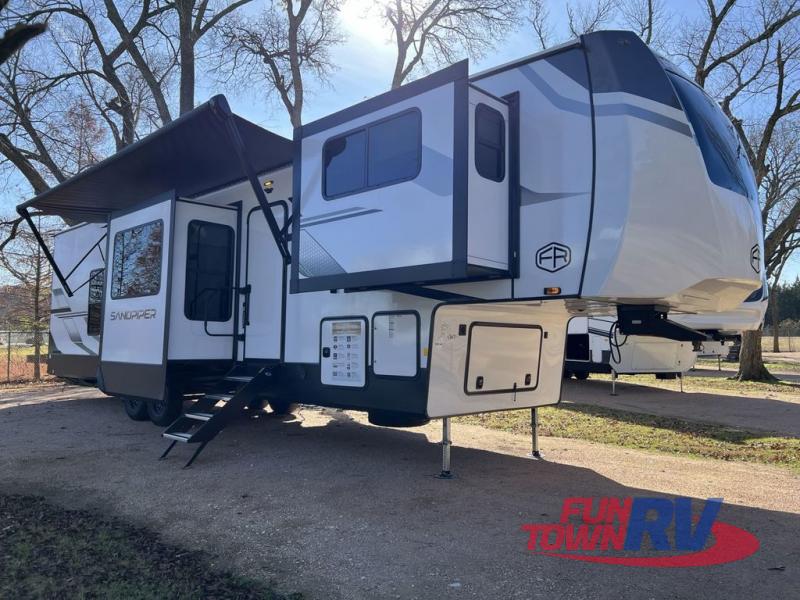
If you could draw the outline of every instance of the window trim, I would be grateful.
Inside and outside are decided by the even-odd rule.
[[[87,291],[87,335],[94,337],[98,337],[102,334],[103,324],[103,302],[105,295],[105,267],[90,270]],[[97,329],[92,328],[91,314],[93,305],[92,300],[92,289],[93,281],[98,274],[102,274],[102,280],[100,284],[100,298],[96,305],[99,312],[98,318]]]
[[[111,266],[110,295],[112,300],[120,300],[155,296],[159,295],[161,288],[164,241],[164,220],[160,218],[155,220],[135,225],[119,231],[115,233],[113,247],[111,255]],[[118,296],[114,294],[115,264],[116,245],[118,237],[134,229],[147,226],[160,224],[161,228],[161,243],[159,251],[158,272],[158,285],[155,291],[147,294],[129,295],[120,295]]]
[[[420,175],[422,163],[422,113],[418,107],[412,107],[352,129],[327,138],[323,144],[321,157],[322,167],[322,174],[321,191],[323,199],[327,201],[335,200],[340,198],[386,187],[413,180]],[[369,186],[369,174],[368,170],[370,142],[369,130],[373,127],[408,114],[418,114],[417,127],[417,165],[413,175],[388,181],[375,185]],[[326,152],[329,144],[339,139],[347,137],[362,131],[366,134],[363,171],[365,185],[354,190],[332,195],[327,193],[327,168],[325,164]]]
[[[474,112],[473,152],[473,160],[475,169],[478,175],[484,179],[498,183],[505,181],[507,173],[506,165],[507,157],[507,137],[506,132],[507,124],[507,120],[501,111],[483,102],[479,102],[476,106]],[[499,178],[486,176],[480,169],[478,165],[478,124],[479,112],[483,112],[496,113],[500,118],[502,123],[500,147],[502,160],[501,163],[501,173]]]
[[[236,233],[235,229],[231,226],[226,224],[198,219],[191,219],[187,225],[187,233],[186,264],[184,276],[184,295],[183,310],[184,316],[188,321],[197,322],[220,323],[227,323],[232,319],[234,314],[233,301],[233,293],[235,282],[235,265]],[[230,290],[230,302],[228,305],[228,318],[223,320],[215,319],[196,318],[190,317],[187,313],[187,288],[186,284],[189,272],[189,229],[194,223],[198,223],[204,226],[208,225],[220,227],[227,229],[231,235],[231,244],[229,248],[230,260],[230,277],[231,281]]]

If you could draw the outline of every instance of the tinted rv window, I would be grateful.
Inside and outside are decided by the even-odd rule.
[[[91,336],[99,336],[102,328],[101,314],[102,302],[104,287],[104,269],[91,270],[88,286],[88,302],[87,325],[87,333]]]
[[[477,104],[475,111],[475,168],[482,177],[499,182],[505,178],[505,120],[500,112],[484,104]]]
[[[413,109],[368,125],[361,129],[328,140],[324,145],[323,154],[324,167],[323,186],[324,198],[330,199],[381,187],[413,179],[418,175],[421,167],[421,113]]]
[[[709,177],[713,183],[756,201],[756,192],[753,172],[739,138],[733,126],[716,102],[706,95],[703,90],[683,77],[670,73],[670,77],[694,131],[697,142],[700,148]]]
[[[120,231],[115,235],[112,268],[111,297],[115,299],[132,298],[158,294],[160,288],[162,255],[163,221],[159,220]]]
[[[234,250],[234,231],[230,226],[194,220],[189,223],[188,229],[187,256],[184,312],[187,319],[201,321],[227,321],[231,318],[232,306]]]
[[[421,117],[419,111],[410,111],[376,124],[369,127],[368,156],[368,187],[377,187],[396,182],[412,179],[417,175],[420,167]]]
[[[354,192],[364,188],[366,184],[366,130],[361,130],[344,136],[330,140],[325,145],[324,149],[325,181],[325,196],[338,196]]]

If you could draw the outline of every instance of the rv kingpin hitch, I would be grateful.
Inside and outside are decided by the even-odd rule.
[[[709,336],[701,332],[668,320],[668,309],[662,306],[650,305],[621,305],[617,307],[619,332],[624,335],[637,335],[658,337],[685,342],[700,342],[709,340]]]

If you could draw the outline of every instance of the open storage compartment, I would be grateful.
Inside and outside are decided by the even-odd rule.
[[[295,293],[322,290],[384,288],[409,284],[430,284],[513,276],[517,254],[514,230],[518,213],[518,180],[515,98],[499,99],[469,84],[466,60],[431,75],[295,130],[295,145],[291,291]]]

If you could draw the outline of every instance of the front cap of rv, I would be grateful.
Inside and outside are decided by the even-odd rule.
[[[591,78],[595,139],[595,185],[593,218],[583,295],[590,298],[613,299],[622,303],[655,303],[690,312],[733,310],[761,285],[763,266],[763,234],[754,190],[744,195],[713,182],[689,113],[675,87],[684,82],[708,103],[712,102],[691,82],[670,69],[632,32],[606,31],[582,36]],[[717,106],[718,127],[733,127]]]

